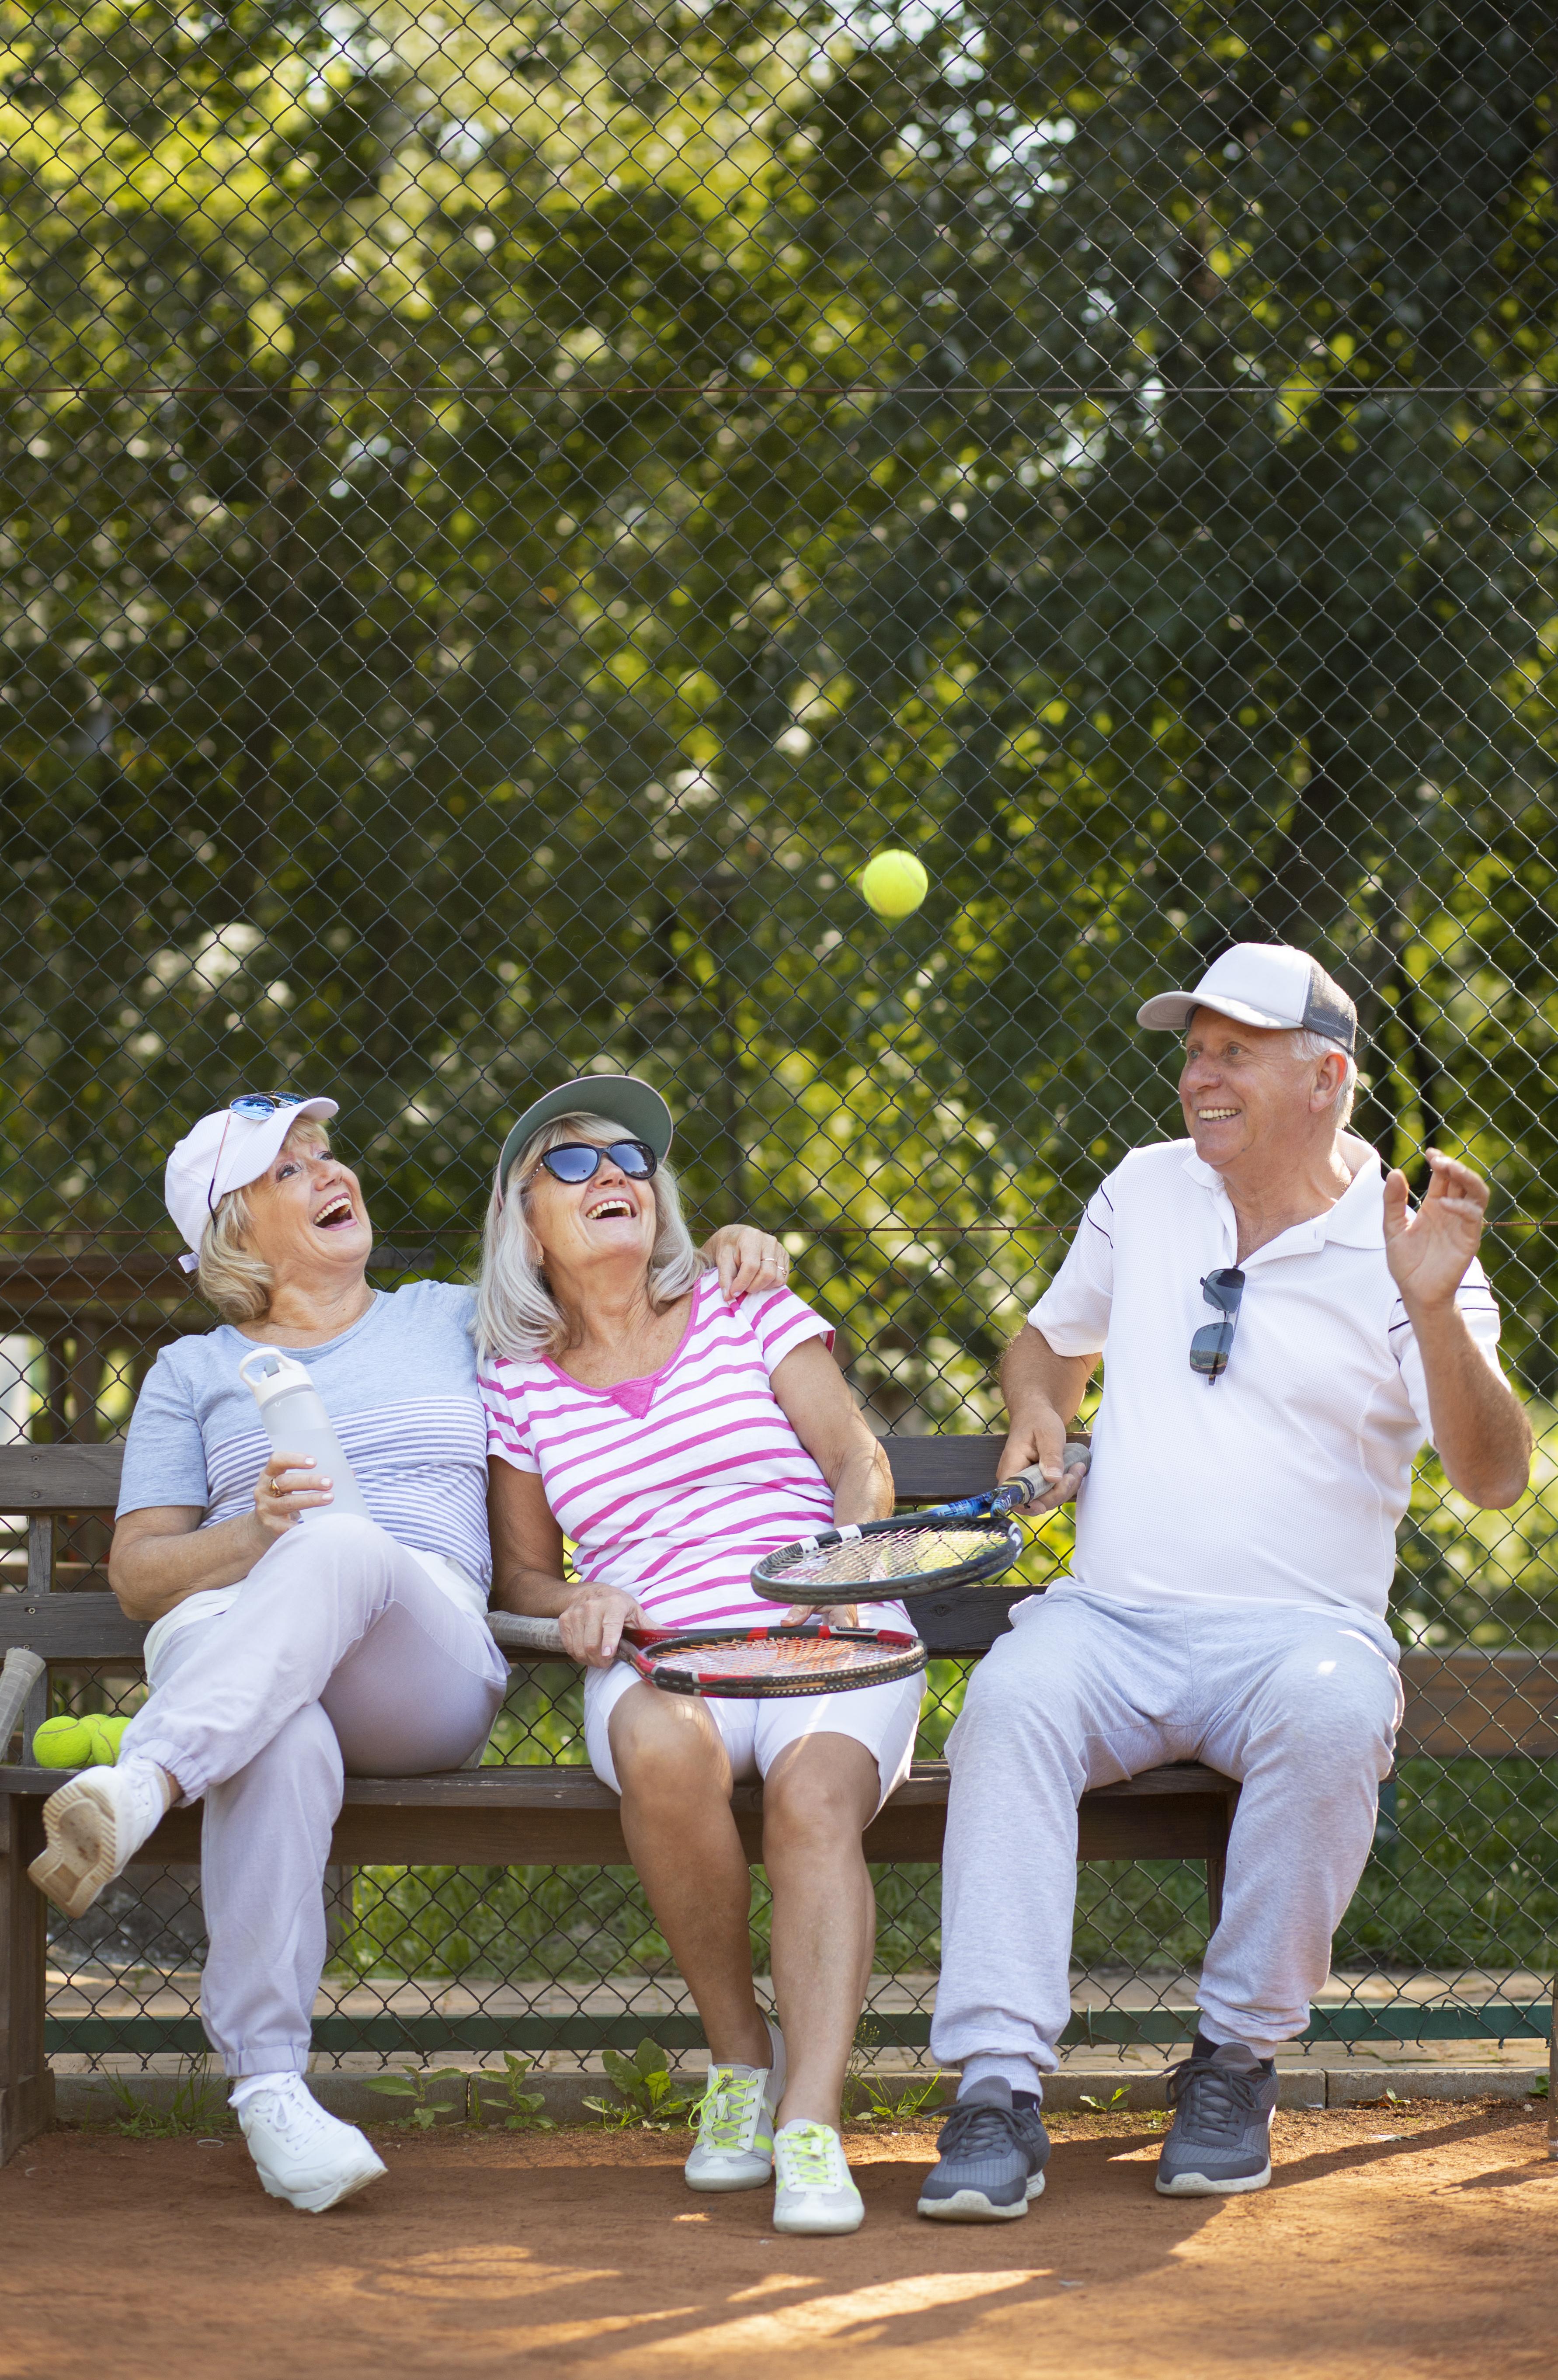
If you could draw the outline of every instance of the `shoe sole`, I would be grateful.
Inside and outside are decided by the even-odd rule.
[[[300,2211],[320,2214],[343,2202],[386,2174],[388,2168],[375,2155],[371,2168],[365,2168],[342,2182],[329,2186],[323,2186],[311,2192],[290,2192],[269,2178],[262,2169],[256,2168],[265,2193]]]
[[[998,2204],[975,2189],[965,2189],[945,2199],[919,2198],[917,2212],[928,2219],[970,2223],[1012,2220],[1025,2216],[1029,2204],[1043,2193],[1046,2180],[1042,2172],[1029,2178],[1023,2200],[1010,2204]]]
[[[1255,2175],[1233,2178],[1214,2178],[1197,2173],[1184,2173],[1166,2180],[1156,2179],[1155,2187],[1160,2194],[1177,2196],[1217,2196],[1249,2193],[1265,2188],[1272,2180],[1272,2168],[1269,2162],[1262,2171]]]
[[[761,2173],[750,2178],[732,2179],[697,2179],[684,2170],[684,2179],[690,2189],[702,2193],[733,2193],[768,2186],[773,2180],[773,2167],[771,2161]]]
[[[785,2219],[775,2214],[773,2220],[774,2232],[794,2236],[840,2236],[857,2231],[863,2222],[864,2211],[863,2205],[846,2220],[822,2220]]]
[[[71,1919],[82,1915],[120,1871],[116,1859],[116,1828],[113,1816],[90,1788],[78,1779],[59,1789],[43,1805],[46,1849],[30,1863],[28,1872],[32,1883]]]

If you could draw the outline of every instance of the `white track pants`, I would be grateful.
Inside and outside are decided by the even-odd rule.
[[[1175,1760],[1199,1759],[1242,1783],[1230,1844],[1222,1919],[1207,1949],[1199,1998],[1204,2033],[1267,2055],[1307,2026],[1310,1998],[1328,1974],[1332,1939],[1366,1864],[1402,1702],[1392,1645],[1380,1622],[1235,1600],[1127,1606],[1066,1587],[1031,1602],[978,1666],[949,1743],[952,1779],[944,1856],[943,1964],[931,2044],[937,2059],[1035,2087],[1034,2069],[1053,2071],[1070,2010],[1069,1963],[1076,1893],[1077,1807],[1081,1792]]]
[[[346,1774],[410,1775],[457,1768],[486,1739],[506,1687],[506,1666],[483,1624],[444,1594],[413,1555],[372,1523],[324,1514],[290,1530],[256,1565],[229,1610],[176,1632],[164,1646],[155,1688],[126,1733],[121,1753],[155,1760],[177,1780],[187,1802],[204,1797],[202,1895],[209,1943],[201,1999],[203,2024],[229,2075],[307,2070],[312,2010],[327,1946],[322,1886]]]

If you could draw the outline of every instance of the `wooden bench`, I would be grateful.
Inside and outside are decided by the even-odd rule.
[[[627,1863],[615,1797],[586,1767],[539,1765],[392,1779],[349,1779],[332,1852],[340,1864],[578,1864]],[[55,1668],[139,1667],[145,1628],[127,1619],[91,1571],[55,1575],[55,1523],[114,1506],[121,1459],[117,1445],[0,1449],[0,1512],[28,1516],[27,1584],[0,1596],[0,1652],[24,1645]],[[31,1730],[47,1713],[42,1683],[22,1722],[22,1762],[0,1768],[0,2163],[49,2117],[53,2098],[43,2039],[45,1904],[26,1878],[26,1865],[42,1845],[41,1802],[62,1781],[61,1773],[27,1765]],[[1205,1862],[1213,1920],[1219,1904],[1228,1830],[1237,1787],[1209,1770],[1190,1765],[1161,1769],[1085,1797],[1079,1852],[1083,1859],[1190,1858]],[[887,1441],[898,1494],[907,1502],[927,1502],[994,1485],[997,1438],[919,1438]],[[941,1854],[947,1791],[945,1763],[919,1763],[867,1831],[867,1855],[882,1862],[937,1862]],[[1016,1589],[968,1591],[917,1607],[916,1619],[933,1658],[978,1657],[1004,1629]],[[170,1814],[139,1855],[140,1864],[167,1864],[199,1859],[200,1808]],[[761,1855],[761,1787],[739,1786],[734,1801],[743,1839],[754,1860]]]
[[[411,1779],[349,1779],[332,1854],[342,1864],[562,1865],[627,1863],[615,1795],[580,1765],[502,1767]],[[0,1593],[0,1653],[27,1646],[55,1669],[133,1670],[140,1662],[145,1627],[127,1619],[91,1564],[55,1562],[56,1524],[113,1511],[122,1458],[119,1446],[76,1444],[0,1450],[0,1512],[28,1518],[27,1575]],[[46,1714],[46,1685],[41,1682],[23,1718],[19,1761],[0,1742],[0,2163],[50,2119],[54,2098],[44,2038],[46,1905],[25,1875],[42,1842],[42,1801],[62,1782],[61,1772],[29,1766],[31,1730]],[[1558,1755],[1558,1664],[1526,1656],[1407,1657],[1408,1707],[1402,1753]],[[1236,1785],[1210,1769],[1181,1763],[1083,1796],[1078,1850],[1081,1860],[1187,1859],[1204,1863],[1211,1920],[1217,1918]],[[907,1503],[932,1501],[993,1486],[999,1439],[928,1437],[887,1440],[898,1496]],[[867,1855],[883,1863],[938,1862],[948,1791],[945,1763],[919,1763],[866,1833]],[[979,1658],[1005,1628],[1017,1588],[962,1591],[916,1606],[916,1621],[933,1658]],[[199,1859],[200,1808],[170,1814],[139,1855],[141,1864],[172,1864]],[[761,1787],[739,1786],[734,1799],[742,1838],[754,1860],[761,1855]],[[1088,2027],[1089,2039],[1141,2037],[1152,2012],[1115,2011],[1115,2022]],[[501,2047],[502,2020],[483,2020],[478,2047]]]

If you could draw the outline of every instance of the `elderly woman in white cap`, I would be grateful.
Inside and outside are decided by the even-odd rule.
[[[835,1521],[865,1521],[892,1510],[892,1475],[833,1356],[829,1324],[782,1286],[733,1310],[691,1245],[666,1162],[672,1118],[648,1087],[600,1075],[534,1104],[505,1139],[493,1192],[477,1314],[482,1384],[489,1416],[496,1599],[519,1611],[557,1617],[566,1650],[588,1664],[583,1726],[591,1766],[620,1795],[624,1833],[655,1914],[700,2010],[711,2048],[711,2073],[686,2180],[700,2192],[775,2187],[774,2228],[799,2234],[853,2231],[864,2214],[839,2139],[841,2090],[873,1953],[875,1909],[861,1833],[911,1761],[920,1679],[795,1699],[690,1701],[663,1693],[614,1658],[625,1628],[667,1632],[776,1619],[749,1586],[756,1556]],[[734,1779],[764,1779],[764,1859],[773,1897],[773,1971],[780,2023],[767,2022],[755,1998],[749,1945],[750,1874],[729,1803]],[[905,1620],[901,1609],[864,1607],[862,1623]]]
[[[326,1942],[322,1886],[345,1773],[410,1774],[455,1768],[479,1759],[505,1690],[506,1670],[487,1627],[486,1429],[477,1385],[469,1289],[426,1281],[380,1293],[365,1278],[373,1236],[357,1175],[331,1151],[325,1129],[335,1101],[250,1094],[201,1119],[169,1159],[165,1198],[221,1326],[163,1350],[138,1401],[128,1436],[109,1578],[128,1615],[147,1621],[148,1700],[126,1731],[117,1766],[83,1771],[45,1804],[46,1845],[30,1874],[67,1913],[78,1916],[127,1864],[174,1802],[204,1799],[202,1891],[210,1948],[202,1982],[202,2022],[235,2085],[232,2099],[266,2191],[298,2207],[322,2212],[384,2170],[365,2137],[320,2108],[302,2081]],[[238,1367],[257,1344],[301,1350],[372,1519],[331,1512],[332,1479],[310,1468],[311,1448],[273,1451]],[[783,1253],[758,1233],[723,1234],[715,1247],[732,1296],[783,1277]]]

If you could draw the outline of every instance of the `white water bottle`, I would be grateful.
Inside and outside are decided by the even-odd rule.
[[[262,1423],[277,1453],[308,1454],[314,1469],[332,1479],[332,1500],[329,1504],[304,1508],[299,1516],[305,1522],[318,1512],[334,1512],[369,1520],[372,1518],[319,1393],[305,1365],[277,1348],[261,1346],[245,1357],[238,1366],[239,1375],[255,1398]]]

